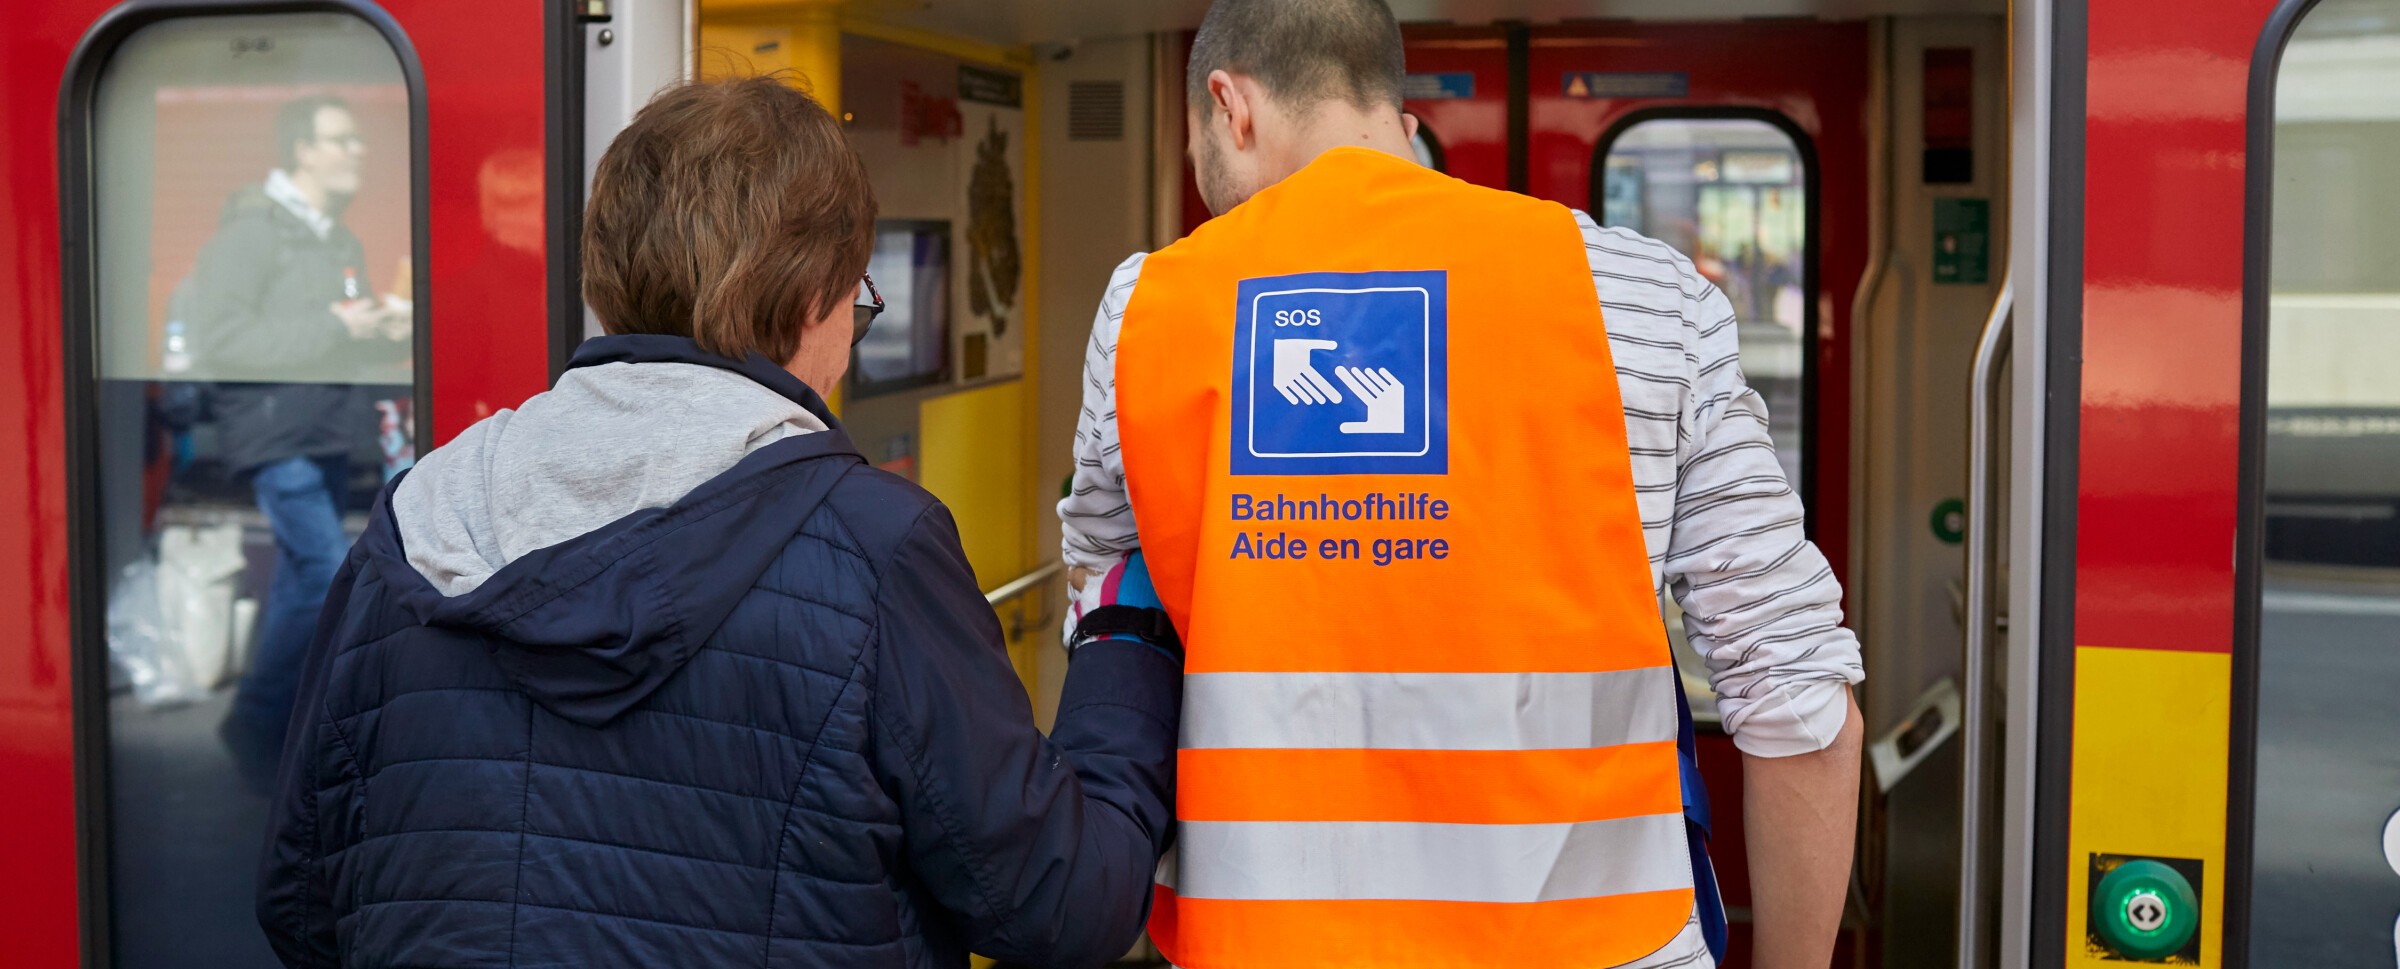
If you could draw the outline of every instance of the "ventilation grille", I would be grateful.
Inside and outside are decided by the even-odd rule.
[[[1123,140],[1125,119],[1125,89],[1122,81],[1075,81],[1068,84],[1069,115],[1068,120],[1068,136],[1071,141],[1117,142]]]

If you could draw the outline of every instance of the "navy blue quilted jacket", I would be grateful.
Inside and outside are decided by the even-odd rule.
[[[713,359],[674,337],[609,337],[589,345],[576,364],[669,360],[731,368],[802,403],[837,429],[772,443],[668,508],[646,511],[512,562],[477,590],[446,599],[410,566],[385,497],[335,583],[307,665],[260,877],[259,919],[289,967],[957,967],[971,951],[1034,965],[1096,966],[1127,951],[1148,912],[1151,872],[1168,836],[1180,669],[1167,652],[1138,642],[1099,642],[1076,652],[1052,738],[1041,736],[945,509],[914,484],[866,467],[812,392],[769,362]]]

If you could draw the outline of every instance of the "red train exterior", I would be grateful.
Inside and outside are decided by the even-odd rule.
[[[119,4],[105,0],[56,0],[17,8],[0,34],[0,127],[12,133],[0,147],[0,183],[8,192],[9,225],[0,252],[0,333],[0,452],[13,458],[0,478],[0,505],[11,522],[0,533],[0,786],[12,793],[0,803],[0,870],[10,873],[0,891],[0,932],[20,965],[58,967],[84,964],[80,911],[93,898],[79,868],[78,806],[77,733],[70,648],[69,489],[61,231],[61,92],[79,46]],[[546,386],[549,375],[551,297],[544,253],[503,245],[484,210],[491,166],[516,174],[512,191],[546,198],[552,88],[547,53],[555,4],[388,0],[380,7],[404,33],[422,69],[430,261],[418,266],[445,309],[430,324],[433,433],[443,439],[496,408],[510,406]],[[355,9],[341,3],[253,2],[232,4],[122,5],[120,17],[148,9],[222,13]]]
[[[2258,745],[2260,502],[2268,121],[2282,36],[2314,0],[2207,0],[2197,3],[2055,1],[2014,5],[2017,72],[2046,57],[2049,88],[2018,84],[2017,115],[2046,110],[2046,125],[2017,124],[2013,164],[2041,166],[2046,194],[2011,190],[2018,324],[2043,333],[2014,364],[2048,405],[2043,424],[2013,429],[2041,458],[2039,516],[2012,522],[2039,550],[2040,585],[2014,636],[2031,651],[2030,720],[2008,726],[2029,769],[2024,839],[2002,863],[2022,892],[2003,901],[1996,951],[2029,966],[2112,965],[2087,938],[2100,855],[2183,858],[2204,867],[2197,965],[2248,965]],[[72,641],[92,602],[74,589],[76,501],[75,388],[93,375],[70,372],[70,252],[65,97],[80,58],[100,58],[126,19],[196,13],[348,11],[385,19],[404,37],[422,86],[417,237],[430,443],[543,389],[580,318],[562,241],[574,218],[579,130],[570,113],[579,3],[442,0],[44,0],[15,11],[0,34],[0,184],[9,193],[0,262],[0,472],[0,684],[0,932],[17,964],[53,969],[98,964],[107,944],[104,839],[92,773],[106,718],[78,705],[92,661]],[[1410,71],[1466,80],[1408,105],[1433,130],[1450,174],[1591,209],[1595,150],[1623,122],[1653,108],[1736,110],[1782,119],[1814,155],[1810,461],[1815,535],[1839,570],[1852,558],[1851,406],[1859,398],[1852,302],[1869,259],[1870,136],[1874,36],[1865,20],[1616,21],[1409,27]],[[1557,82],[1572,70],[1677,75],[1688,85],[1671,96],[1570,97]],[[1720,810],[1718,859],[1730,904],[1749,903],[1738,810]],[[1739,804],[1739,758],[1719,735],[1704,756],[1718,805]],[[1849,939],[1845,964],[1876,965],[1874,940]],[[1186,228],[1207,217],[1187,174],[1182,215]]]

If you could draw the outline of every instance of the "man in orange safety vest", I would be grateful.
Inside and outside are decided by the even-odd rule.
[[[1193,163],[1214,218],[1178,243],[1121,265],[1094,323],[1072,493],[1059,506],[1081,610],[1109,602],[1105,573],[1136,548],[1187,649],[1175,851],[1159,872],[1150,934],[1180,967],[1707,966],[1722,952],[1723,918],[1704,848],[1706,808],[1657,597],[1674,591],[1746,766],[1744,800],[1757,966],[1825,966],[1846,894],[1861,732],[1849,687],[1863,675],[1826,559],[1801,535],[1802,510],[1776,460],[1761,402],[1741,377],[1729,303],[1679,252],[1557,204],[1467,184],[1421,166],[1411,148],[1417,121],[1402,112],[1403,40],[1383,0],[1216,0],[1196,37],[1188,73]]]

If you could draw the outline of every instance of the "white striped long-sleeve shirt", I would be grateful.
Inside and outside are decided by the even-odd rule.
[[[1763,400],[1747,385],[1739,365],[1736,321],[1727,299],[1672,247],[1622,229],[1598,227],[1585,213],[1576,212],[1618,372],[1638,508],[1642,516],[1654,587],[1666,584],[1683,610],[1689,641],[1707,664],[1723,724],[1743,752],[1772,758],[1814,751],[1829,745],[1847,717],[1842,686],[1863,679],[1857,640],[1842,624],[1841,591],[1824,556],[1804,537],[1802,507],[1776,459]],[[1059,503],[1065,559],[1073,568],[1102,572],[1140,545],[1121,460],[1115,391],[1115,351],[1122,320],[1145,257],[1137,254],[1117,268],[1104,295],[1088,347],[1071,493]]]

